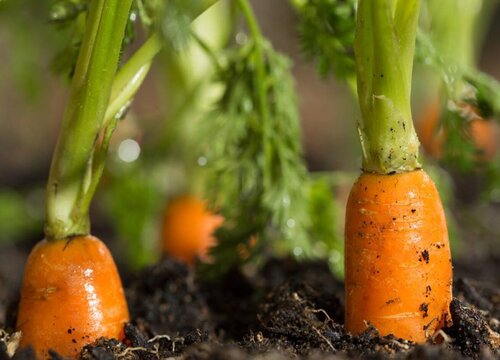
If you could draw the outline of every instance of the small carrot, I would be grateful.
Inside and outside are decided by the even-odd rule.
[[[36,245],[29,257],[26,265],[16,328],[22,332],[20,347],[32,345],[40,359],[47,359],[49,349],[53,349],[64,357],[76,357],[84,345],[91,343],[100,337],[123,339],[124,324],[129,320],[128,310],[120,278],[111,255],[105,245],[97,238],[90,236],[81,236],[62,240],[50,241],[44,240]]]
[[[432,181],[422,169],[418,159],[419,142],[413,126],[410,104],[411,79],[417,22],[420,4],[420,0],[360,0],[358,4],[355,43],[355,50],[358,96],[362,114],[359,130],[363,156],[363,172],[351,190],[346,209],[345,242],[345,327],[349,332],[362,333],[370,323],[383,335],[389,334],[422,343],[450,321],[449,306],[451,299],[452,269],[445,216],[438,193]]]
[[[162,248],[163,252],[188,264],[193,264],[196,259],[206,260],[210,248],[216,244],[216,239],[213,234],[216,229],[224,223],[224,218],[209,211],[205,202],[195,196],[189,195],[185,195],[177,198],[171,201],[166,208],[163,216],[162,231]]]

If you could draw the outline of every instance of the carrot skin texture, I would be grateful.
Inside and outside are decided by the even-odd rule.
[[[92,236],[80,236],[75,238],[52,241],[43,240],[36,245],[29,256],[26,264],[16,329],[22,331],[21,347],[32,345],[39,359],[48,359],[48,349],[53,349],[64,357],[76,358],[84,346],[93,342],[100,337],[124,339],[124,323],[129,322],[129,315],[122,285],[116,266],[108,249],[100,240]]]
[[[208,210],[205,202],[195,196],[185,195],[177,198],[170,202],[165,210],[163,219],[162,230],[162,251],[167,254],[187,264],[192,265],[197,259],[206,260],[210,248],[216,244],[216,239],[213,233],[224,221],[224,217],[212,213]]]
[[[346,329],[354,334],[365,331],[367,322],[375,326],[383,336],[390,334],[417,342],[423,342],[450,321],[449,305],[452,298],[452,265],[445,216],[439,196],[433,182],[422,169],[409,172],[391,175],[363,173],[352,188],[347,205],[345,235],[345,302],[346,306],[345,321]]]

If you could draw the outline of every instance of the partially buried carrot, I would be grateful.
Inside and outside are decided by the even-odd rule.
[[[211,247],[216,244],[216,239],[213,232],[223,223],[224,219],[222,216],[213,213],[207,209],[207,204],[202,200],[197,197],[190,195],[185,195],[174,199],[168,204],[163,215],[162,232],[162,248],[163,252],[188,264],[193,264],[196,259],[207,260],[208,253]]]
[[[445,216],[437,191],[432,181],[424,171],[417,170],[393,175],[386,175],[363,173],[353,187],[347,204],[346,225],[346,246],[345,261],[348,266],[346,273],[346,327],[352,332],[361,332],[366,329],[366,321],[371,323],[384,334],[392,333],[397,336],[416,341],[423,341],[449,320],[448,309],[451,291],[451,277],[450,254]]]
[[[419,143],[412,123],[410,103],[411,78],[416,28],[420,4],[419,0],[360,0],[358,7],[355,44],[355,50],[359,103],[363,114],[359,129],[363,155],[363,172],[351,190],[346,209],[345,242],[345,327],[350,332],[361,333],[371,324],[383,335],[392,335],[422,343],[450,321],[449,306],[451,299],[452,269],[446,222],[439,195],[431,179],[421,168],[418,158]]]
[[[32,345],[40,359],[47,359],[49,349],[53,349],[65,357],[76,357],[80,352],[82,347],[102,336],[112,338],[122,339],[124,324],[130,319],[120,279],[111,255],[105,245],[97,238],[90,236],[81,236],[63,240],[49,241],[44,240],[36,245],[29,257],[26,265],[16,328],[22,332],[20,347]]]
[[[39,359],[48,359],[50,348],[65,358],[76,358],[84,346],[103,336],[122,339],[124,323],[130,320],[124,293],[117,270],[110,253],[101,241],[90,235],[89,207],[104,166],[106,150],[111,134],[104,122],[113,86],[124,33],[129,16],[132,0],[93,0],[88,2],[86,26],[76,65],[62,126],[52,160],[47,188],[46,207],[45,238],[34,247],[27,261],[22,285],[17,323],[17,330],[21,331],[20,348],[32,346]],[[110,118],[115,119],[114,112]]]

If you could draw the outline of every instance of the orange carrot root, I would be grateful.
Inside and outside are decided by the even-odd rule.
[[[99,337],[105,337],[122,339],[124,324],[129,321],[128,310],[120,278],[112,257],[105,245],[97,238],[90,236],[82,236],[64,240],[48,241],[44,240],[37,244],[28,258],[25,270],[16,329],[22,332],[20,347],[32,346],[40,359],[47,359],[49,349],[53,349],[64,357],[76,358],[84,345],[92,343]]]
[[[423,170],[392,175],[362,174],[352,188],[347,206],[345,236],[345,302],[346,306],[345,323],[347,331],[361,334],[369,323],[376,327],[382,335],[390,334],[417,342],[423,342],[450,321],[449,307],[452,297],[452,267],[445,215],[434,183]]]
[[[213,234],[216,229],[225,221],[222,216],[214,214],[207,210],[206,203],[194,196],[182,196],[170,202],[167,207],[164,214],[162,229],[162,248],[163,252],[188,264],[193,264],[196,259],[207,260],[208,253],[211,247],[216,244],[216,239]]]

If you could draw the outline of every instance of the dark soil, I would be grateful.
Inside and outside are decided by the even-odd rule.
[[[260,359],[265,360],[300,358],[315,360],[360,358],[367,359],[500,359],[500,290],[496,284],[461,277],[455,280],[455,297],[450,306],[454,325],[438,334],[432,342],[420,346],[392,336],[381,337],[373,327],[357,337],[346,333],[343,327],[343,284],[332,276],[326,264],[322,262],[308,262],[298,263],[290,259],[270,260],[261,270],[245,273],[235,269],[217,281],[202,280],[184,266],[170,259],[166,259],[155,266],[146,269],[125,281],[132,321],[125,328],[126,340],[122,342],[112,339],[102,339],[83,349],[81,359],[109,360],[116,359]],[[7,333],[0,333],[0,360],[9,359],[6,349],[16,341],[9,341]],[[13,359],[34,359],[33,352],[28,348],[14,353]],[[483,268],[489,266],[490,273],[499,276],[500,265],[496,262],[483,262]],[[12,328],[15,311],[11,308],[5,318],[7,330]],[[51,355],[56,359],[60,358],[55,352]]]

